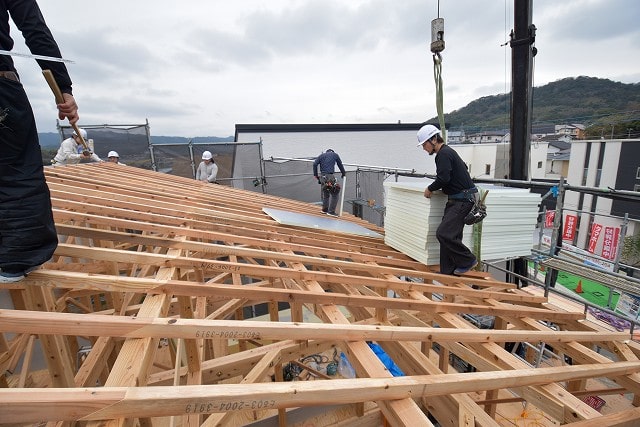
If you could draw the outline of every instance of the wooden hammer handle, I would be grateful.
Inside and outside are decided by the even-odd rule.
[[[65,103],[63,95],[51,71],[47,69],[42,71],[43,74],[54,95],[56,104],[60,104]],[[71,126],[75,132],[76,135],[80,138],[83,148],[87,151],[91,151],[88,145],[84,139],[79,129],[76,124],[71,124]]]

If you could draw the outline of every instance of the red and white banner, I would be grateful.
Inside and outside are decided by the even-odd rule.
[[[546,214],[545,218],[545,222],[544,227],[547,228],[553,227],[554,220],[555,216],[555,211],[547,211]]]
[[[605,227],[603,244],[601,256],[604,258],[612,260],[615,259],[618,241],[620,232],[620,228],[616,227]]]
[[[566,215],[565,218],[564,228],[563,235],[563,240],[569,240],[573,241],[575,234],[577,222],[577,215]]]
[[[589,242],[588,251],[592,253],[595,253],[595,251],[599,237],[603,228],[601,224],[595,223],[592,224],[591,232],[591,236]]]

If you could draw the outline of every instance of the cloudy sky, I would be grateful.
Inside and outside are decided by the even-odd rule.
[[[195,136],[233,136],[235,123],[376,123],[421,122],[436,115],[431,43],[431,21],[438,17],[438,0],[185,0],[180,2],[163,0],[40,0],[40,7],[61,48],[64,57],[75,62],[68,64],[81,114],[80,124],[139,124],[149,120],[152,135]],[[636,0],[534,0],[533,21],[537,28],[534,85],[539,86],[559,79],[584,75],[628,83],[640,83],[640,3]],[[446,113],[463,107],[478,97],[509,92],[511,49],[504,45],[513,26],[513,0],[440,0],[439,16],[445,19],[445,49],[443,53],[444,107]],[[14,58],[35,110],[40,133],[56,131],[56,114],[51,93],[33,59]],[[14,31],[15,52],[28,53],[19,33]]]

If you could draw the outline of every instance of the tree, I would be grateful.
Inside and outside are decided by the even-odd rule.
[[[627,236],[624,238],[621,256],[621,261],[624,263],[633,267],[637,267],[640,266],[640,236]]]

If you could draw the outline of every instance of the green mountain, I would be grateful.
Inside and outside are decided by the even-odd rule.
[[[634,130],[636,135],[640,135],[640,83],[626,84],[605,79],[581,76],[579,77],[562,79],[533,89],[532,126],[563,124],[582,124],[593,129],[595,135],[601,134],[594,129],[607,129],[610,133],[612,124],[617,129],[616,134],[627,136],[630,130]],[[451,130],[464,129],[466,133],[490,130],[509,129],[510,93],[484,97],[473,101],[461,109],[445,114],[445,121]],[[428,121],[437,123],[437,116]]]

